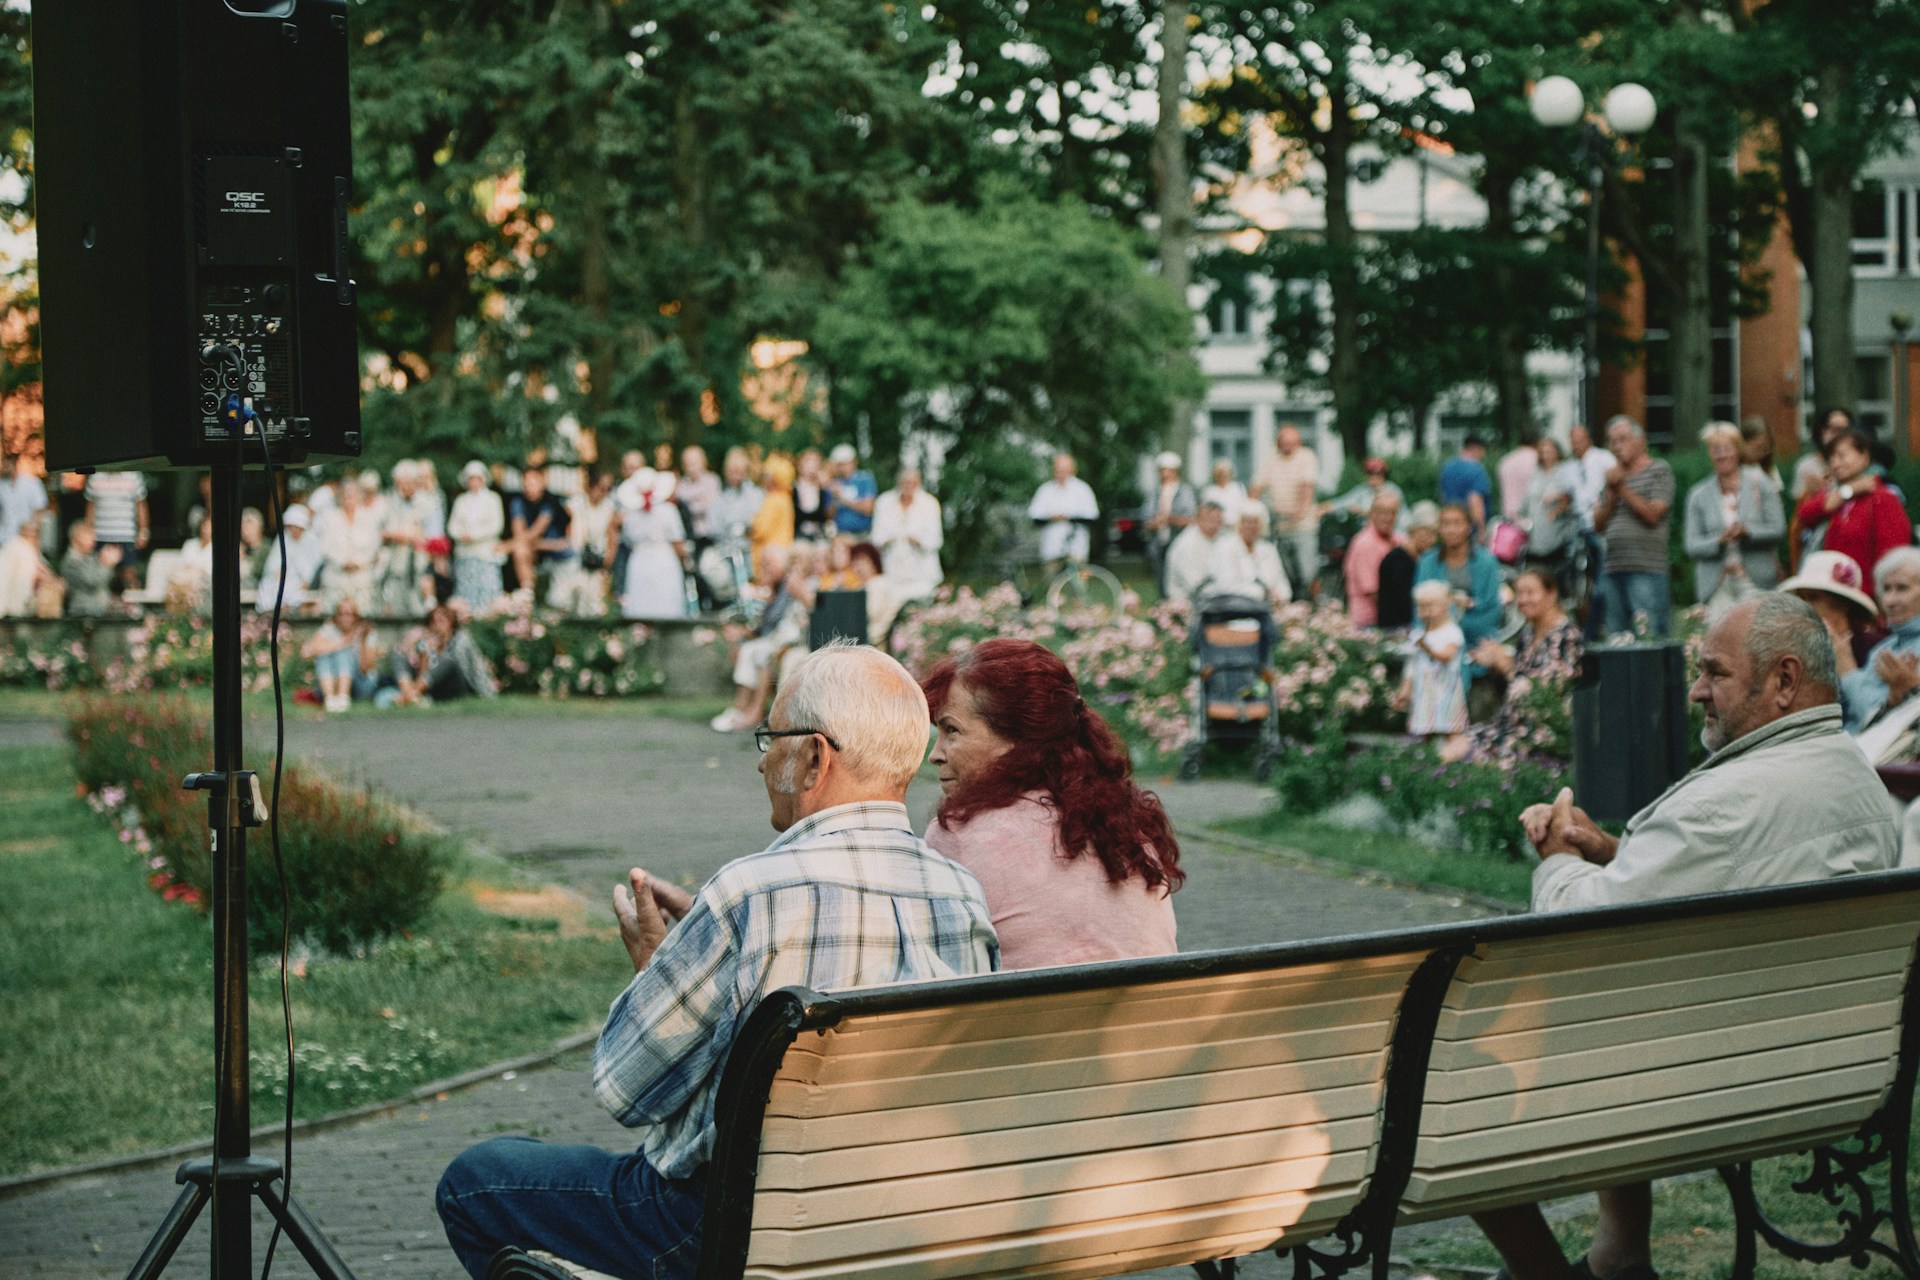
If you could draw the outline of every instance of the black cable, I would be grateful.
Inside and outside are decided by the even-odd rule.
[[[280,802],[285,734],[284,707],[279,642],[288,560],[287,541],[279,498],[276,474],[264,422],[259,432],[268,483],[268,495],[280,556],[269,634],[269,650],[275,706],[275,747],[269,811],[269,831],[281,898],[280,985],[286,1052],[286,1095],[283,1128],[283,1194],[287,1202],[292,1202],[292,1134],[295,1093],[295,1042],[290,996],[290,896],[281,845]],[[277,1218],[266,1250],[261,1280],[268,1280],[282,1225]]]

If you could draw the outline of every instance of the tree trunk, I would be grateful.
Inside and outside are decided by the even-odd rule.
[[[1347,49],[1329,49],[1334,67],[1326,83],[1331,106],[1329,124],[1321,138],[1320,154],[1325,176],[1325,235],[1331,261],[1329,282],[1332,313],[1332,343],[1328,374],[1337,425],[1349,459],[1366,456],[1368,426],[1361,409],[1361,373],[1358,360],[1359,308],[1355,234],[1350,203],[1350,156],[1354,130],[1347,95]]]
[[[688,262],[702,262],[709,231],[706,209],[708,194],[701,130],[693,102],[697,90],[690,84],[683,84],[676,95],[674,120],[675,180],[678,219]],[[707,345],[709,318],[701,282],[687,275],[680,282],[675,332],[683,352],[686,367],[697,379],[708,376]],[[664,408],[663,418],[676,450],[700,442],[704,430],[699,393],[690,398],[677,392]]]
[[[1833,154],[1814,153],[1810,165],[1811,256],[1804,261],[1811,289],[1812,393],[1817,406],[1854,409],[1856,393],[1853,318],[1852,225],[1854,168]],[[1822,75],[1817,97],[1821,115],[1844,110],[1843,72],[1829,67]]]
[[[1519,308],[1507,308],[1493,327],[1493,380],[1496,393],[1496,425],[1501,439],[1508,444],[1531,442],[1535,435],[1526,357],[1531,337],[1519,320]],[[1500,244],[1516,238],[1513,193],[1517,175],[1507,168],[1490,163],[1482,180],[1482,193],[1488,208],[1485,232],[1488,239]],[[1493,271],[1496,298],[1514,298],[1520,287],[1513,268],[1505,257],[1499,257]]]
[[[1674,449],[1693,448],[1712,413],[1711,305],[1709,267],[1708,148],[1695,118],[1695,107],[1677,112],[1674,169],[1674,287],[1670,301],[1669,337]]]
[[[1181,113],[1185,98],[1185,65],[1188,48],[1189,0],[1162,0],[1161,59],[1158,80],[1158,111],[1153,154],[1158,216],[1158,243],[1162,277],[1176,298],[1186,305],[1191,281],[1192,197],[1185,133]],[[1192,442],[1195,405],[1183,396],[1173,402],[1164,445],[1185,460]],[[1190,355],[1192,327],[1188,326],[1189,345],[1178,354],[1182,359]]]

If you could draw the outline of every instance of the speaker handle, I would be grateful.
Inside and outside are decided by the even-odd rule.
[[[340,306],[354,305],[354,284],[349,278],[349,231],[348,226],[349,180],[341,175],[333,179],[333,195],[331,213],[331,272],[328,278],[335,285],[336,301]]]

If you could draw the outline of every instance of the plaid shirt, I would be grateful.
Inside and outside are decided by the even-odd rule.
[[[936,853],[913,833],[903,804],[872,801],[829,808],[793,825],[765,851],[728,863],[705,885],[649,963],[612,1005],[595,1054],[594,1087],[600,1100],[624,1126],[648,1126],[641,1149],[654,1169],[668,1177],[689,1177],[708,1162],[713,1141],[715,1094],[727,1054],[740,1026],[761,995],[791,984],[826,991],[990,972],[999,966],[999,949],[980,885],[970,872]]]

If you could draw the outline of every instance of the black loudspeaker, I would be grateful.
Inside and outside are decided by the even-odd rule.
[[[222,409],[234,386],[249,398],[279,462],[360,454],[355,293],[347,268],[350,173],[346,0],[45,0],[32,8],[35,168],[48,467],[56,470],[204,465],[234,456]],[[203,357],[209,343],[236,347],[245,358],[245,378],[227,361]]]
[[[1625,821],[1654,800],[1689,771],[1687,681],[1684,647],[1678,643],[1647,643],[1587,649],[1572,691],[1574,791],[1577,803],[1598,821]]]
[[[813,610],[810,616],[809,647],[817,650],[837,639],[850,639],[863,644],[868,642],[867,596],[864,590],[826,590],[817,592]]]

